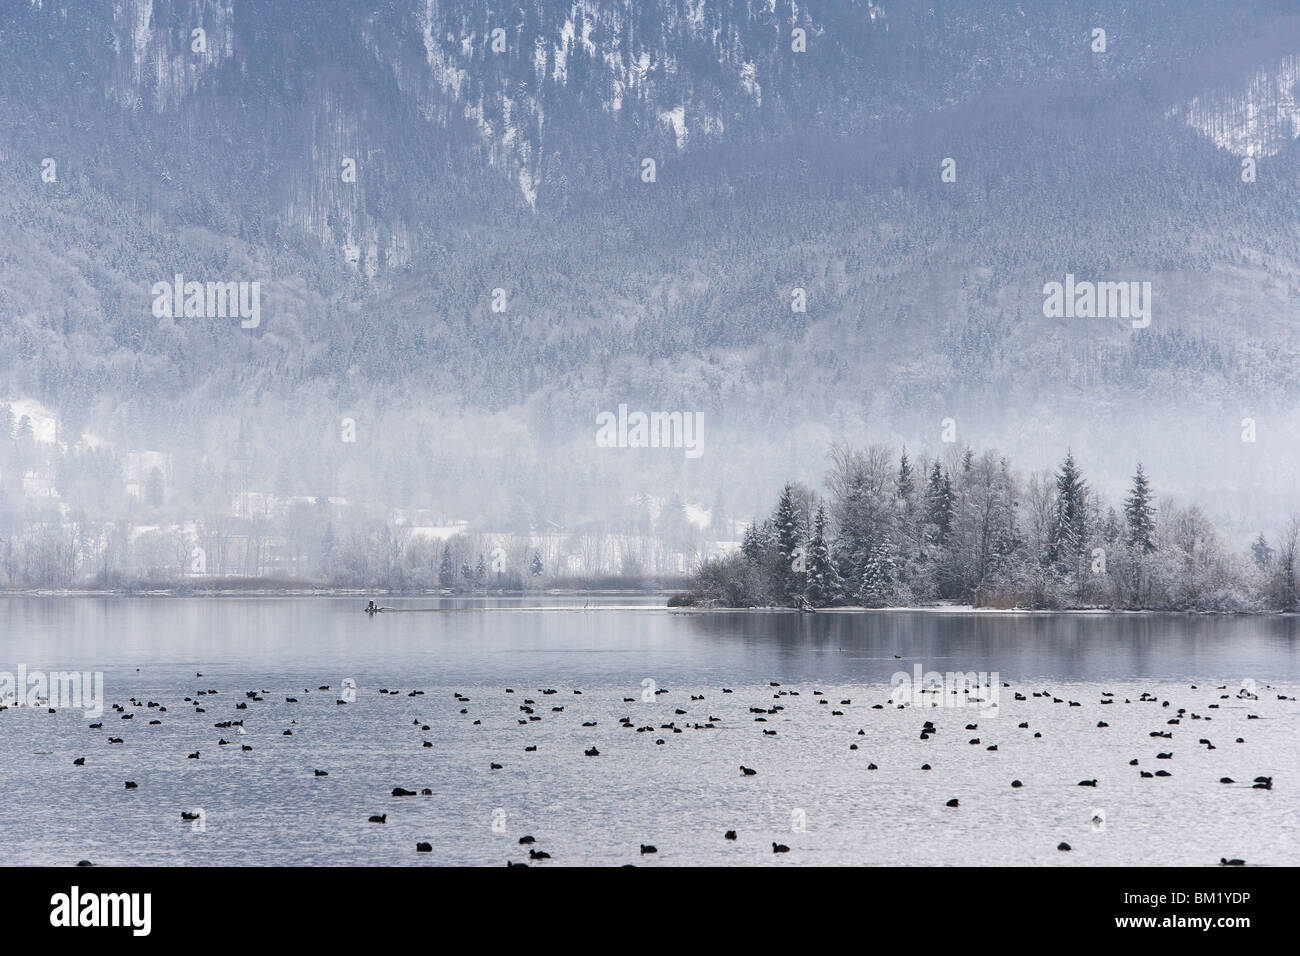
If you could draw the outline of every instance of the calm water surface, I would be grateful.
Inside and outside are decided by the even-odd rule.
[[[517,838],[530,833],[552,858],[543,864],[895,864],[1070,865],[1213,864],[1223,855],[1261,864],[1300,864],[1300,703],[1300,660],[1296,619],[898,612],[815,615],[667,612],[658,600],[559,598],[464,602],[386,599],[397,608],[444,607],[441,613],[362,614],[356,598],[21,598],[0,599],[0,669],[103,671],[106,713],[94,720],[71,708],[12,707],[0,713],[0,845],[7,864],[226,864],[499,865],[528,858]],[[871,709],[890,699],[892,674],[925,670],[999,674],[999,716],[953,707]],[[357,683],[355,703],[336,704],[345,677]],[[1255,776],[1272,776],[1273,790],[1251,789]],[[243,718],[246,734],[212,725]],[[203,809],[201,831],[179,817]],[[645,680],[668,692],[641,699]],[[395,786],[433,794],[393,798]],[[1235,696],[1251,680],[1259,700]],[[918,734],[926,719],[937,727],[929,741]]]

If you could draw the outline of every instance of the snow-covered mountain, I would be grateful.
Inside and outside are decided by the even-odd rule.
[[[1299,289],[1295,89],[1300,27],[1288,4],[1163,0],[1095,4],[745,0],[254,2],[250,0],[15,0],[0,15],[0,394],[43,403],[59,415],[63,432],[174,455],[180,504],[190,506],[187,475],[247,469],[251,484],[470,514],[506,515],[524,500],[539,521],[599,518],[639,491],[713,502],[745,515],[788,476],[819,480],[829,440],[889,440],[941,452],[941,421],[954,419],[959,440],[1003,447],[1027,467],[1047,467],[1070,445],[1098,482],[1118,484],[1141,456],[1161,489],[1218,498],[1233,515],[1284,510],[1297,459],[1295,302]],[[703,413],[708,444],[701,458],[610,453],[594,443],[596,416],[621,405]],[[1152,283],[1152,324],[1045,317],[1042,288],[1066,278]],[[157,283],[260,282],[260,323],[159,314]],[[1242,419],[1259,421],[1261,442],[1243,450]],[[1256,181],[1242,182],[1241,157],[1259,160]],[[345,418],[357,424],[356,444],[339,441]]]

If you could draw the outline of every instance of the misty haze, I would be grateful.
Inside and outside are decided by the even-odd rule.
[[[309,24],[257,4],[133,2],[68,12],[57,2],[15,4],[0,29],[8,133],[1,144],[0,435],[0,577],[11,587],[198,586],[229,575],[355,586],[436,587],[444,542],[457,570],[502,547],[517,586],[538,554],[545,579],[665,578],[738,545],[746,525],[769,515],[786,480],[821,486],[834,441],[940,458],[954,445],[1004,454],[1024,475],[1055,469],[1070,450],[1094,489],[1118,505],[1140,460],[1162,502],[1201,509],[1236,555],[1263,531],[1275,549],[1297,501],[1295,189],[1295,55],[1283,51],[1296,24],[1284,4],[1106,4],[1102,15],[965,3],[793,7],[600,3],[504,10],[483,3],[318,4]],[[621,406],[706,420],[699,456],[600,443],[598,417]],[[1048,301],[1066,279],[1135,287],[1149,322]]]

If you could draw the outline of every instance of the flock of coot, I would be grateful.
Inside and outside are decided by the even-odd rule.
[[[738,712],[739,697],[733,688],[720,688],[719,697],[736,694],[733,705],[708,707],[706,691],[690,694],[689,704],[674,708],[671,719],[656,723],[639,723],[627,715],[613,716],[612,707],[638,703],[638,697],[610,698],[611,722],[635,734],[652,734],[655,746],[664,746],[668,735],[727,728],[752,733],[752,744],[741,746],[755,767],[740,763],[739,776],[746,778],[760,776],[764,740],[778,735],[780,728],[771,726],[797,720],[814,708],[828,707],[832,717],[845,717],[854,700],[848,696],[832,706],[821,690],[799,691],[772,680],[766,688],[746,688],[745,698],[764,693],[768,700],[761,706],[749,701],[743,712]],[[124,737],[104,732],[105,721],[115,716],[119,722],[146,716],[153,718],[135,732],[149,734],[147,727],[160,725],[165,720],[203,720],[211,723],[214,748],[234,746],[220,731],[227,731],[236,737],[248,735],[244,723],[272,693],[266,689],[238,690],[234,704],[216,688],[203,687],[170,708],[163,702],[133,698],[111,705],[112,714],[89,724],[83,753],[70,760],[75,767],[84,767],[95,760],[93,746],[110,747],[124,743]],[[1144,691],[1140,696],[1120,698],[1110,691],[1102,692],[1096,707],[1128,706],[1150,708],[1148,738],[1171,748],[1145,752],[1152,761],[1166,761],[1176,766],[1177,747],[1184,737],[1211,752],[1220,746],[1211,740],[1231,741],[1232,746],[1245,744],[1244,736],[1213,733],[1214,721],[1229,723],[1221,706],[1226,700],[1247,709],[1243,719],[1238,711],[1231,713],[1234,719],[1255,720],[1271,701],[1242,689],[1235,694],[1225,685],[1217,687],[1207,700],[1203,691],[1194,711]],[[602,752],[584,736],[601,722],[566,717],[564,705],[542,707],[537,699],[557,697],[561,691],[548,687],[535,690],[536,698],[507,687],[497,692],[505,699],[496,703],[518,708],[514,721],[502,719],[498,710],[477,705],[471,697],[458,691],[451,693],[460,715],[480,728],[486,716],[498,734],[502,752],[509,750],[512,727],[520,753],[535,754],[538,749],[525,728],[544,719],[573,721],[572,746],[587,758],[599,758]],[[872,704],[859,704],[862,718],[869,718],[870,712],[901,707],[915,709],[927,717],[951,715],[955,721],[964,720],[966,732],[980,731],[967,742],[972,746],[982,746],[986,752],[998,752],[998,740],[988,738],[996,732],[1005,743],[1015,733],[1043,737],[1026,719],[1017,723],[972,716],[976,711],[939,706],[941,690],[922,692],[920,701],[897,700],[875,688],[862,686],[859,695],[874,694],[881,698]],[[1023,715],[1034,707],[1083,707],[1082,702],[1059,696],[1048,690],[1032,690],[1025,694],[1014,690],[1014,708]],[[552,860],[552,854],[536,846],[537,839],[531,834],[520,838],[517,845],[529,847],[527,861],[508,860],[510,867]],[[1171,770],[1143,770],[1144,755],[1140,753],[1129,761],[1142,780],[1173,776]],[[933,719],[918,720],[917,737],[923,742],[942,732]],[[844,730],[850,752],[859,750],[859,740],[868,737],[865,727]],[[1247,785],[1254,790],[1274,790],[1274,776],[1258,773]],[[431,789],[412,790],[399,785],[392,788],[392,798],[434,795]],[[646,843],[629,846],[629,853],[642,857],[659,854],[658,846]],[[379,696],[424,697],[425,690],[402,691],[380,688]],[[363,815],[369,824],[387,824],[387,808],[372,808],[383,811]],[[1086,778],[1077,781],[1077,787],[1104,787],[1107,781],[1100,778]],[[307,765],[301,771],[316,778],[329,777],[330,771]],[[739,827],[715,834],[717,840],[738,841]],[[426,840],[415,843],[414,853],[433,853],[434,841]],[[790,846],[769,840],[772,854],[791,853]],[[863,763],[863,773],[879,770],[880,756]],[[1220,857],[1219,866],[1245,866],[1242,859]],[[180,810],[181,821],[196,821],[201,811]],[[1100,734],[1108,731],[1110,723],[1100,719],[1089,729]],[[961,800],[955,795],[945,802],[946,809],[961,810]],[[484,772],[502,770],[505,762],[490,761]],[[434,731],[431,725],[418,718],[414,722],[422,732]],[[203,760],[203,748],[187,754],[188,759]],[[1008,783],[1011,789],[1020,789],[1028,785],[1015,778]],[[1275,692],[1264,695],[1279,701],[1295,700]],[[1226,776],[1216,778],[1219,784],[1232,785],[1238,781]],[[140,790],[135,780],[126,780],[125,790]],[[320,684],[315,692],[332,693],[330,684]],[[283,727],[280,736],[293,737],[293,726]],[[1065,853],[1073,848],[1062,840],[1056,848]],[[298,704],[298,696],[284,696],[285,704]],[[255,747],[240,743],[240,753],[251,753]],[[710,780],[699,781],[702,793],[710,788]],[[930,763],[920,763],[918,771],[930,771]],[[657,688],[654,697],[671,692],[666,688]],[[356,700],[338,696],[340,706]],[[431,748],[432,742],[422,738],[419,746]],[[996,762],[990,764],[988,773],[997,774]],[[583,695],[583,690],[574,688],[571,695]],[[259,724],[259,732],[275,732]],[[1063,782],[1042,780],[1039,785]],[[698,704],[700,714],[691,714]],[[348,694],[358,693],[349,686]],[[302,694],[313,693],[305,687]]]

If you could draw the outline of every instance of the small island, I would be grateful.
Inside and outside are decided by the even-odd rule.
[[[899,608],[952,603],[990,609],[1059,610],[1084,609],[1187,611],[1230,613],[1294,612],[1297,606],[1296,558],[1300,537],[1300,515],[1272,540],[1261,531],[1245,553],[1235,552],[1199,505],[1157,500],[1144,466],[1138,462],[1125,499],[1111,503],[1090,486],[1073,454],[1068,451],[1055,473],[1020,474],[994,450],[952,449],[948,455],[916,462],[882,444],[859,450],[839,443],[831,448],[825,495],[796,482],[785,485],[772,517],[750,524],[737,551],[705,561],[694,574],[688,592],[670,598],[669,607]]]

